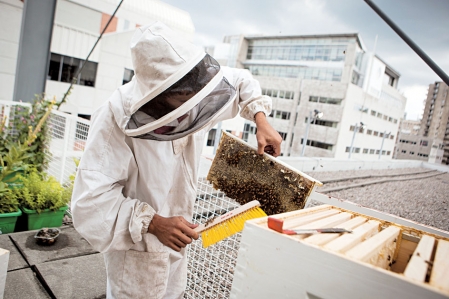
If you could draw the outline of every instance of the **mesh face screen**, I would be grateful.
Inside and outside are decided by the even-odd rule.
[[[135,112],[131,117],[127,125],[126,129],[137,129],[156,121],[167,114],[179,109],[183,109],[182,105],[186,103],[196,95],[202,96],[199,92],[218,74],[220,67],[212,57],[207,55],[195,68],[179,81],[161,94],[144,105]],[[197,131],[210,122],[215,115],[231,101],[235,98],[236,92],[233,86],[223,77],[218,84],[208,95],[201,99],[195,99],[195,101],[200,100],[192,109],[181,114],[188,115],[181,123],[173,121],[168,124],[161,124],[161,126],[151,131],[141,130],[144,132],[135,138],[156,140],[163,141],[170,141],[184,137]],[[173,126],[172,130],[157,130],[168,125]]]

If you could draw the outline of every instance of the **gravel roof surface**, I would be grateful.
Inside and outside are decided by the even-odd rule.
[[[392,214],[427,225],[447,231],[449,231],[449,173],[441,173],[441,175],[423,179],[415,180],[398,181],[372,185],[332,192],[327,194],[334,197],[357,203],[364,206]],[[426,172],[430,169],[420,168],[408,168],[406,169],[374,170],[340,171],[336,172],[308,172],[307,174],[319,180],[363,176],[367,175],[396,174],[400,174],[420,172]],[[320,192],[319,187],[316,191]]]

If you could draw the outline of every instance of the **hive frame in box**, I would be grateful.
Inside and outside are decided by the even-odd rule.
[[[323,249],[323,247],[304,242],[268,229],[266,218],[247,221],[241,240],[230,298],[318,298],[322,299],[335,298],[405,298],[410,299],[431,298],[449,298],[449,293],[441,290],[427,283],[416,281],[406,275],[406,271],[397,273],[363,262],[353,259],[349,256]],[[377,219],[383,224],[402,228],[407,230],[407,240],[402,232],[403,240],[394,239],[394,241],[411,243],[413,238],[419,239],[419,235],[413,235],[414,231],[421,234],[422,243],[428,242],[422,236],[430,236],[434,238],[441,238],[441,244],[448,244],[449,233],[392,215],[366,208],[315,192],[308,199],[330,204],[343,212],[351,212],[355,215],[365,216],[369,219]],[[276,215],[283,219],[294,217],[296,212],[304,214],[305,210]],[[415,258],[421,242],[410,251]],[[402,261],[403,266],[408,268],[413,259],[409,261]]]
[[[394,215],[378,211],[373,209],[367,208],[357,204],[347,201],[335,198],[315,191],[311,194],[307,200],[305,207],[306,208],[310,207],[312,202],[314,201],[335,206],[344,209],[353,211],[359,213],[402,225],[412,227],[429,233],[443,236],[449,239],[449,232],[448,232],[428,226]]]

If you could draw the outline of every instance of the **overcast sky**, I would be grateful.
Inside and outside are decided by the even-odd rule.
[[[289,35],[339,33],[359,33],[369,51],[373,51],[376,35],[378,36],[375,52],[394,69],[401,74],[398,87],[408,99],[406,109],[408,119],[419,119],[423,111],[428,85],[436,81],[442,81],[426,64],[363,0],[219,0],[162,0],[190,13],[196,30],[194,43],[204,46],[209,46],[222,42],[224,36],[238,34]],[[449,0],[374,0],[373,2],[388,16],[449,75]]]

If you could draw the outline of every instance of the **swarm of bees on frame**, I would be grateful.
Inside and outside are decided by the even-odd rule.
[[[214,188],[223,191],[228,197],[232,198],[242,205],[254,200],[258,200],[267,215],[277,214],[304,208],[306,200],[312,189],[315,183],[277,162],[265,156],[258,155],[256,151],[242,142],[235,139],[225,134],[223,134],[213,162],[209,171],[207,178],[212,184]]]

